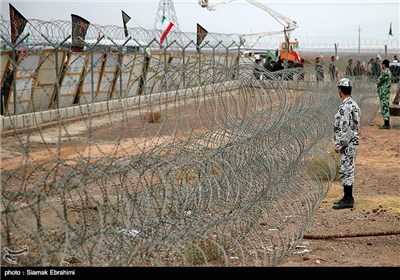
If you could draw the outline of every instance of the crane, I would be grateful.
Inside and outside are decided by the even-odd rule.
[[[249,34],[243,34],[242,37],[244,38],[250,36],[259,36],[259,38],[265,36],[279,34],[284,34],[288,36],[293,31],[298,27],[297,22],[283,15],[264,5],[254,0],[245,0],[255,6],[267,12],[268,13],[283,26],[283,30],[266,32],[253,33]],[[213,5],[209,5],[208,0],[199,0],[199,3],[202,8],[207,8],[207,10],[212,11],[216,10],[219,6],[233,2],[238,0],[227,0],[219,2]]]
[[[285,41],[281,44],[280,51],[280,57],[285,59],[288,61],[293,61],[297,65],[301,64],[300,58],[299,54],[293,51],[293,47],[297,45],[297,40],[292,42],[289,39],[290,33],[294,31],[298,27],[297,22],[287,17],[264,5],[254,0],[245,0],[255,6],[267,12],[268,13],[283,26],[283,30],[264,32],[244,34],[243,33],[240,37],[241,42],[244,43],[248,37],[253,37],[258,36],[258,39],[254,42],[253,46],[258,42],[261,37],[272,35],[281,34],[285,34]],[[233,2],[238,0],[224,0],[212,5],[208,4],[208,0],[199,0],[199,5],[203,8],[207,8],[207,10],[212,11],[216,10],[219,6]]]

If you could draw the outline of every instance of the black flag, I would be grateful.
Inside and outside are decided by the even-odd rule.
[[[197,22],[197,47],[199,47],[202,42],[207,35],[208,33],[208,31],[199,24]]]
[[[22,33],[24,29],[27,22],[27,19],[10,4],[9,5],[10,17],[11,35],[11,39],[12,43],[15,43],[18,38]]]
[[[128,36],[127,24],[131,18],[123,11],[121,9],[122,15],[122,17],[124,29],[125,37],[129,37]]]
[[[83,43],[79,38],[80,37],[85,40],[86,33],[88,28],[90,24],[90,22],[83,18],[74,14],[71,14],[72,22],[72,42],[71,49],[74,51],[83,51],[84,44]]]

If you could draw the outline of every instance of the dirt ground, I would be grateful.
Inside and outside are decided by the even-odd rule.
[[[392,130],[378,130],[378,125],[382,124],[382,117],[378,111],[375,118],[369,126],[363,126],[360,135],[360,146],[357,158],[356,169],[356,180],[353,192],[355,199],[355,207],[351,209],[336,210],[332,209],[333,202],[342,196],[341,181],[335,181],[327,195],[321,202],[317,209],[310,227],[294,252],[288,256],[279,266],[284,267],[316,267],[331,266],[370,267],[374,266],[400,267],[400,117],[391,117]],[[18,156],[9,154],[2,164],[2,169],[12,169],[19,163]],[[78,146],[73,150],[69,147],[60,153],[66,158],[71,157],[70,153],[82,152]],[[38,156],[37,160],[46,160],[46,155],[42,155],[43,151],[31,154]],[[54,129],[54,141],[57,141],[58,130]],[[52,139],[48,133],[46,140],[50,143]],[[70,127],[69,132],[72,133],[74,127]],[[108,134],[103,129],[101,134]],[[32,134],[31,141],[36,135]],[[2,143],[10,143],[9,140]]]
[[[291,266],[300,267],[333,266],[356,267],[400,267],[400,117],[391,117],[392,130],[381,130],[377,126],[383,123],[382,118],[379,111],[371,125],[362,128],[360,135],[360,145],[356,163],[356,179],[353,191],[356,206],[352,209],[332,210],[333,201],[342,197],[342,187],[340,181],[335,181],[324,200],[322,200],[316,212],[311,226],[295,251],[282,262],[280,266],[287,267]]]

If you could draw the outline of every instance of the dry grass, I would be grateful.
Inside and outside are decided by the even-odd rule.
[[[356,203],[355,207],[362,209],[374,211],[374,210],[385,211],[393,213],[400,213],[400,196],[378,195],[371,197],[361,197],[355,196]],[[340,182],[335,182],[329,190],[326,197],[326,201],[329,203],[333,203],[334,200],[340,199],[343,195],[343,188]]]
[[[338,154],[334,152],[329,152],[329,157],[314,157],[310,162],[306,170],[310,173],[308,174],[312,174],[318,179],[324,181],[330,181],[337,180],[339,175],[339,154]],[[335,175],[332,176],[331,168],[332,168],[330,163],[328,162],[332,160],[333,161],[335,165],[336,171]]]
[[[218,261],[223,255],[223,252],[226,251],[228,244],[225,244],[226,241],[224,240],[217,242],[215,240],[207,239],[199,239],[201,238],[195,240],[190,244],[186,247],[185,254],[186,259],[189,264],[194,265],[203,265],[207,263]]]
[[[144,114],[143,116],[143,120],[148,122],[149,123],[154,123],[158,121],[161,117],[161,113],[159,112],[152,112],[150,113]]]
[[[399,196],[378,195],[380,196],[378,196],[363,198],[362,197],[357,199],[357,207],[360,208],[366,209],[370,209],[373,211],[386,211],[394,213],[400,213],[400,196]]]

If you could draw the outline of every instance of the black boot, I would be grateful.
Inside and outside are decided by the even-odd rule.
[[[380,126],[379,125],[379,129],[390,129],[391,128],[390,124],[390,120],[384,120],[384,125]]]
[[[339,200],[333,202],[333,204],[338,204],[345,199],[346,195],[344,194],[346,194],[345,191],[345,185],[343,185],[343,193],[344,193],[343,197]]]
[[[354,206],[354,199],[352,195],[352,190],[353,186],[351,184],[350,186],[344,185],[344,197],[336,203],[334,204],[332,208],[334,209],[338,209],[353,208]]]

